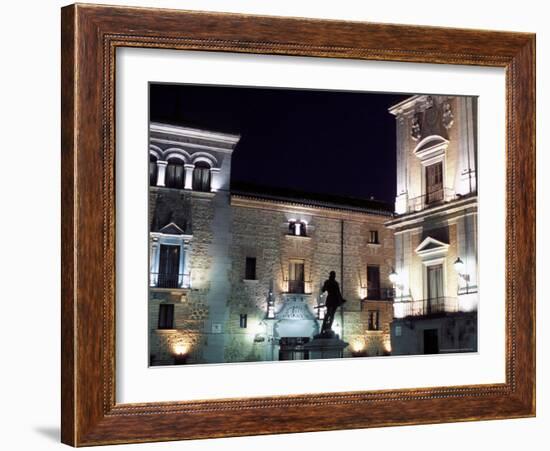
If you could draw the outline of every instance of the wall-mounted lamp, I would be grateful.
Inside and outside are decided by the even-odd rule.
[[[265,336],[259,333],[257,333],[256,335],[255,333],[254,340],[252,340],[256,343],[260,343],[265,341]]]
[[[467,283],[469,280],[469,276],[465,271],[465,265],[463,261],[458,257],[453,264],[456,271],[458,275],[464,279]]]

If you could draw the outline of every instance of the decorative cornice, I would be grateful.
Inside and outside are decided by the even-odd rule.
[[[167,139],[150,136],[150,143],[165,144],[171,146],[179,146],[178,150],[182,147],[189,148],[205,150],[214,152],[225,153],[232,153],[233,149],[233,144],[231,148],[224,147],[220,147],[208,144],[200,144]],[[159,145],[154,147],[160,149]],[[154,144],[150,144],[151,147]],[[170,149],[174,150],[173,148]]]
[[[271,210],[275,209],[281,211],[297,213],[305,213],[314,216],[329,217],[339,219],[357,220],[363,222],[365,221],[367,216],[373,219],[379,217],[383,220],[388,217],[392,217],[392,213],[373,210],[374,211],[357,210],[352,207],[340,206],[324,206],[309,204],[297,201],[268,199],[258,196],[231,193],[231,205],[236,207],[259,208]]]
[[[388,221],[384,224],[386,227],[396,231],[393,233],[398,233],[398,229],[404,227],[408,229],[415,227],[416,224],[420,224],[428,217],[435,215],[442,218],[449,218],[449,216],[455,213],[462,212],[469,208],[477,210],[477,195],[469,195],[455,200],[416,212],[403,214],[395,218]]]
[[[239,134],[232,134],[217,132],[201,129],[173,125],[151,122],[150,125],[150,132],[155,132],[174,136],[205,140],[236,145],[241,137]]]

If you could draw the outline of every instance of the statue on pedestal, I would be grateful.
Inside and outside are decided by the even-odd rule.
[[[328,278],[324,283],[320,293],[328,292],[328,294],[325,302],[326,312],[323,321],[321,332],[318,337],[329,338],[334,337],[334,332],[332,329],[332,325],[336,311],[341,306],[346,302],[342,296],[338,282],[336,280],[336,275],[335,271],[331,271]]]

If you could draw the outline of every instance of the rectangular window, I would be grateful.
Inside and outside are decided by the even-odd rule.
[[[425,170],[426,184],[426,203],[430,203],[439,201],[443,200],[443,166],[442,161],[434,164],[427,166]]]
[[[368,243],[371,244],[379,244],[379,241],[378,230],[370,230],[369,233],[369,239]]]
[[[368,330],[373,331],[380,330],[379,323],[379,311],[377,310],[370,310],[372,311],[368,311]]]
[[[174,329],[174,304],[159,304],[159,316],[158,329]]]
[[[241,314],[240,317],[240,328],[247,328],[247,314]]]
[[[440,264],[427,267],[427,302],[425,306],[426,311],[424,313],[426,314],[443,312],[445,309],[444,288],[443,281],[443,266]]]
[[[428,299],[438,299],[444,297],[443,290],[443,266],[441,264],[437,265],[427,266],[427,277]]]
[[[248,280],[256,280],[256,258],[254,257],[246,257],[245,274],[245,279]]]
[[[179,286],[180,245],[166,245],[162,244],[160,247],[158,281],[157,286],[160,288],[178,288]]]
[[[291,260],[289,267],[289,293],[296,293],[300,294],[304,293],[305,281],[304,275],[305,275],[304,267],[305,265],[304,260]]]
[[[367,265],[367,299],[381,299],[380,284],[380,269],[378,265]]]

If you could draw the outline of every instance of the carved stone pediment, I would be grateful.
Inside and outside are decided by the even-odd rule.
[[[159,232],[163,234],[172,235],[184,235],[185,231],[179,226],[173,222],[171,222],[160,229]]]
[[[423,260],[432,258],[441,257],[445,256],[448,252],[449,244],[436,239],[432,237],[428,236],[423,240],[415,250],[415,251]]]

